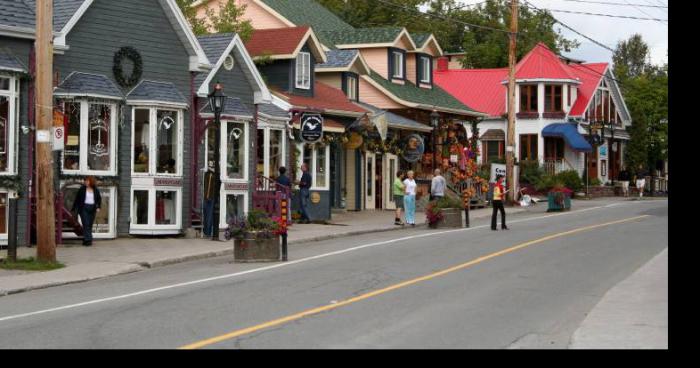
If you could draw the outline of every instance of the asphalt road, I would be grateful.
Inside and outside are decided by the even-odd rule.
[[[411,229],[299,245],[290,250],[290,262],[267,264],[234,264],[226,257],[187,263],[95,281],[0,297],[0,348],[9,348],[288,348],[567,348],[575,329],[606,292],[668,246],[668,201],[632,201],[560,214],[531,213],[509,216],[509,231],[491,232],[485,219],[472,222],[472,229],[446,230]]]

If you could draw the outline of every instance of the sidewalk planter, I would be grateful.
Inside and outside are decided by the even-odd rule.
[[[547,212],[554,212],[569,211],[571,208],[571,193],[562,191],[550,191],[548,194],[548,208]]]
[[[442,228],[459,228],[463,227],[462,214],[463,209],[459,207],[460,202],[449,198],[443,198],[428,203],[426,207],[426,217],[428,226],[433,229]]]
[[[234,262],[238,263],[259,262],[278,262],[280,259],[280,235],[275,235],[271,238],[262,236],[257,232],[246,232],[244,236],[234,238]]]
[[[462,209],[458,208],[441,208],[442,218],[435,223],[429,225],[429,227],[434,229],[445,228],[459,228],[463,227],[462,220]]]

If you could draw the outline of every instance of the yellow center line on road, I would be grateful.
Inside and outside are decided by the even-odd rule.
[[[532,245],[545,242],[554,239],[598,228],[637,220],[648,217],[650,215],[643,215],[605,223],[583,227],[572,230],[551,235],[541,238],[523,243],[473,260],[447,269],[400,283],[345,300],[315,308],[246,328],[237,330],[232,332],[208,339],[203,340],[180,347],[179,349],[197,349],[256,332],[265,329],[283,324],[309,316],[335,309],[399,289],[467,268],[490,259],[510,253]]]

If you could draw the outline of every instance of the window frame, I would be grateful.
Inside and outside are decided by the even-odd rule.
[[[137,235],[148,235],[169,234],[182,229],[183,207],[183,187],[166,186],[132,185],[130,188],[130,199],[129,206],[130,210],[129,217],[129,222],[130,226],[129,233]],[[158,191],[171,191],[175,192],[177,201],[175,206],[176,224],[156,224],[156,195]],[[135,224],[133,220],[135,219],[134,194],[135,191],[144,191],[148,192],[148,219],[147,224]]]
[[[109,211],[108,218],[110,222],[109,225],[109,232],[105,233],[93,232],[93,238],[98,239],[113,239],[117,237],[117,224],[118,220],[117,216],[118,196],[118,188],[115,186],[109,186],[105,187],[100,187],[101,194],[108,193],[109,203]],[[73,232],[69,231],[69,229],[63,228],[62,238],[71,239],[80,238]],[[76,182],[68,185],[68,187],[74,186],[78,190],[81,184]],[[61,188],[66,188],[67,181],[61,181]],[[105,196],[102,196],[103,206],[105,202]]]
[[[183,177],[184,139],[183,133],[184,129],[184,109],[169,106],[155,105],[129,105],[131,108],[131,154],[131,177]],[[177,152],[176,173],[157,173],[156,160],[158,151],[157,146],[157,122],[157,113],[159,110],[168,111],[174,111],[178,113],[177,126],[177,139],[178,145]],[[136,137],[135,130],[135,118],[136,110],[149,110],[149,169],[146,173],[134,171],[134,146]]]
[[[419,61],[418,66],[420,69],[420,78],[418,78],[419,84],[423,84],[432,85],[433,80],[432,71],[433,67],[432,66],[432,56],[422,54],[417,56]],[[425,79],[427,75],[427,81]]]
[[[220,178],[221,182],[238,183],[247,183],[249,178],[250,142],[250,125],[248,121],[242,120],[222,120],[219,128],[222,133],[220,143],[219,141],[220,155],[219,167],[221,176]],[[228,131],[228,125],[233,123],[238,124],[243,124],[244,127],[245,137],[242,151],[244,156],[243,161],[245,164],[243,168],[243,174],[241,178],[229,178],[227,168],[228,146],[228,140],[223,138],[227,137]],[[208,134],[204,134],[205,140],[204,139],[205,147],[204,152],[205,162],[208,166],[209,154],[209,138]]]
[[[525,85],[520,85],[520,95],[519,112],[524,113],[535,113],[539,112],[538,107],[538,84],[527,84]],[[526,96],[527,101],[526,105],[526,109],[523,108],[523,97]],[[534,111],[532,108],[533,98],[534,96],[534,100],[535,106]],[[522,93],[527,90],[526,94]],[[534,89],[534,95],[532,92]]]
[[[390,49],[390,70],[391,72],[390,79],[406,80],[404,79],[406,78],[405,73],[406,59],[404,51],[399,49]],[[399,56],[398,60],[400,61],[398,67],[398,75],[397,72],[397,55]]]
[[[519,134],[519,145],[520,143],[519,152],[519,161],[528,160],[535,160],[539,161],[539,134]],[[525,149],[528,157],[523,157],[523,149]],[[523,145],[523,138],[527,137],[526,144],[527,145]],[[534,143],[534,150],[533,147],[533,141]]]
[[[220,214],[220,219],[219,228],[224,229],[228,226],[226,217],[227,213],[227,207],[226,209],[228,195],[243,196],[244,215],[247,215],[249,212],[249,196],[247,191],[237,190],[227,190],[221,185],[219,209],[221,209]]]
[[[310,90],[311,88],[311,56],[310,52],[305,52],[303,51],[299,53],[295,59],[295,88],[299,89]],[[305,79],[304,80],[305,75],[307,77],[306,81],[308,84],[304,85]]]
[[[18,150],[18,145],[17,128],[19,119],[20,91],[20,82],[18,78],[10,75],[0,74],[0,78],[8,79],[9,87],[7,90],[0,90],[0,96],[5,97],[8,101],[8,120],[6,123],[6,131],[7,139],[6,143],[7,157],[7,167],[5,171],[0,171],[0,175],[5,176],[13,176],[18,174],[17,154]]]
[[[311,154],[309,172],[312,177],[312,184],[309,190],[326,191],[330,190],[330,161],[331,159],[330,144],[322,148],[314,144],[311,148]],[[325,163],[326,183],[322,186],[317,186],[317,152],[320,148],[325,150]],[[304,162],[304,147],[305,143],[297,143],[297,148],[299,149],[300,153],[297,158],[297,177],[300,178],[302,174],[301,166]]]
[[[553,84],[544,84],[545,93],[544,100],[545,101],[544,112],[552,113],[553,112],[557,113],[564,112],[563,95],[563,85]],[[556,105],[558,99],[560,105],[558,110]],[[559,88],[559,93],[557,96],[557,88]]]
[[[117,114],[117,104],[108,102],[93,102],[86,99],[67,100],[58,98],[58,99],[64,107],[66,103],[72,102],[80,104],[79,170],[75,170],[65,169],[65,151],[61,151],[61,172],[66,175],[70,175],[77,176],[81,175],[104,176],[116,176],[118,171],[117,168],[118,162],[117,158],[118,152],[118,137],[117,133],[118,129],[116,120]],[[110,120],[109,124],[110,130],[110,170],[93,170],[89,169],[89,146],[90,132],[89,119],[90,105],[105,105],[110,107]],[[68,135],[67,128],[65,134]]]
[[[5,224],[4,229],[0,228],[0,239],[5,243],[8,239],[8,231],[9,223],[8,225],[9,213],[9,200],[14,197],[14,192],[7,190],[0,190],[0,195],[6,195],[6,201],[4,204],[5,210],[4,208]]]

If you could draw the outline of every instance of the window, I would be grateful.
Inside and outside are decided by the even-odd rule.
[[[524,85],[520,87],[520,112],[538,112],[538,85]]]
[[[100,186],[100,191],[102,199],[101,210],[95,214],[95,218],[93,224],[93,234],[95,238],[112,238],[116,237],[116,211],[115,207],[116,203],[117,187],[108,187]],[[66,185],[63,181],[61,184],[65,208],[72,208],[74,202],[81,184],[72,184]],[[63,238],[77,238],[76,234],[72,232],[72,228],[68,223],[64,217]],[[77,220],[80,221],[79,217]]]
[[[132,187],[131,204],[132,202],[131,214],[131,220],[130,233],[135,234],[149,235],[166,234],[174,234],[180,231],[182,219],[182,189],[174,187],[165,187],[157,186],[149,188],[145,187],[136,186]]]
[[[318,190],[329,190],[329,178],[328,174],[330,171],[330,144],[324,147],[310,146],[306,144],[301,144],[305,147],[298,147],[302,153],[298,159],[298,167],[297,178],[300,178],[302,174],[301,169],[301,163],[306,163],[309,169],[309,173],[312,177],[312,184],[311,189]]]
[[[136,190],[133,192],[132,215],[132,223],[140,225],[148,225],[149,221],[148,222],[149,194],[149,190]]]
[[[482,141],[483,149],[484,154],[485,152],[485,156],[482,161],[486,163],[494,160],[504,158],[504,141]]]
[[[181,176],[182,170],[182,113],[178,110],[154,108],[134,108],[132,123],[132,173],[137,174],[167,176]]]
[[[10,105],[11,99],[6,96],[0,95],[0,172],[4,172],[8,170],[9,160],[9,150],[11,146],[9,144],[9,130],[11,123],[10,112],[12,109]]]
[[[112,175],[116,174],[116,143],[117,139],[116,132],[116,105],[112,104],[96,103],[85,101],[63,101],[56,104],[59,108],[56,113],[62,116],[66,133],[63,155],[63,171],[67,174],[91,174]]]
[[[225,218],[226,222],[221,224],[224,228],[227,224],[242,218],[245,214],[246,210],[245,199],[245,194],[228,194],[228,192],[225,196],[225,216],[221,216]]]
[[[545,85],[545,112],[563,112],[562,103],[562,85]]]
[[[345,87],[346,96],[351,100],[358,101],[358,80],[356,74],[346,74],[346,79],[345,77],[346,82]]]
[[[0,174],[16,174],[15,141],[15,128],[17,124],[19,113],[19,80],[15,78],[0,76]]]
[[[0,234],[7,234],[7,222],[9,214],[8,203],[8,192],[0,192]]]
[[[279,174],[279,168],[285,165],[284,142],[284,130],[270,129],[269,132],[268,147],[266,151],[269,151],[266,168],[267,168],[266,176],[277,178]]]
[[[419,81],[426,84],[431,84],[432,80],[432,58],[427,56],[422,56],[419,58],[420,62],[420,67],[421,69]]]
[[[392,78],[403,79],[404,77],[404,54],[400,51],[392,51]]]
[[[248,152],[247,148],[248,136],[247,132],[248,128],[247,123],[243,122],[222,122],[222,144],[220,152],[222,162],[221,165],[221,171],[222,179],[244,180],[247,176],[247,166]],[[210,127],[206,134],[206,156],[208,165],[214,165],[215,160],[214,156],[215,152],[216,130]]]
[[[538,134],[531,134],[529,135],[520,135],[520,155],[519,160],[538,160]]]
[[[296,80],[295,87],[301,89],[310,89],[311,81],[311,64],[310,53],[306,52],[300,52],[296,59]]]

